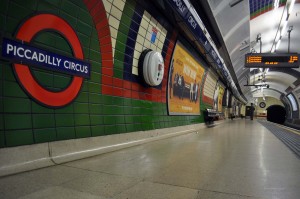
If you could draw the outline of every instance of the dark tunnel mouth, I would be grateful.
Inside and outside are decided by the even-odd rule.
[[[268,121],[280,124],[284,124],[286,117],[286,113],[287,113],[285,108],[283,106],[279,105],[272,105],[267,108],[267,119]]]

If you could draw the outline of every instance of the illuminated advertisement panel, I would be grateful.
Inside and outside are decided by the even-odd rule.
[[[205,70],[191,55],[183,46],[181,43],[177,42],[173,55],[170,67],[168,82],[168,107],[169,115],[200,115],[200,88],[202,80]]]

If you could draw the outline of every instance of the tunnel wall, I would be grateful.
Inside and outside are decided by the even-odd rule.
[[[187,38],[182,38],[185,47],[204,69],[203,80],[200,86],[199,114],[189,114],[185,113],[169,116],[167,100],[169,66],[176,43],[179,38],[178,29],[149,1],[144,1],[142,5],[134,0],[123,1],[119,0],[110,1],[102,0],[81,1],[61,0],[50,1],[42,0],[23,1],[13,0],[2,0],[0,4],[1,15],[0,26],[1,35],[6,38],[14,40],[24,40],[35,46],[69,57],[80,58],[79,52],[81,47],[83,54],[82,59],[91,65],[90,78],[81,79],[76,76],[42,68],[29,66],[29,70],[24,72],[26,68],[14,65],[12,60],[0,59],[1,66],[0,109],[0,148],[50,142],[138,132],[152,131],[156,129],[162,129],[203,123],[203,116],[202,111],[213,105],[212,93],[214,93],[217,78],[197,53],[195,53]],[[154,87],[149,87],[142,82],[138,76],[138,61],[141,51],[148,48],[161,52],[164,59],[164,67],[165,73],[161,85]],[[26,29],[24,24],[39,14],[50,14],[62,20],[61,24],[67,23],[75,31],[80,43],[79,48],[68,35],[61,36],[65,26],[52,26],[47,17],[39,18],[39,25],[43,28],[34,34],[32,29]],[[79,90],[71,92],[72,96],[61,93],[73,86]],[[33,34],[33,37],[29,39],[27,33]],[[1,38],[1,47],[4,42]],[[203,85],[207,85],[203,90]],[[34,82],[38,83],[33,86]]]

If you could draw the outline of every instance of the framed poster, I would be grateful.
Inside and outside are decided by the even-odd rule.
[[[205,70],[200,64],[183,45],[179,42],[177,42],[173,54],[169,69],[168,88],[167,96],[168,102],[168,109],[169,115],[200,115],[200,88]]]

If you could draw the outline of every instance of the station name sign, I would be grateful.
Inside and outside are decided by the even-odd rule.
[[[299,58],[299,54],[295,53],[276,54],[272,53],[254,53],[252,54],[246,54],[245,57],[245,67],[250,68],[299,68],[299,63],[300,65]]]
[[[61,55],[41,49],[30,45],[30,44],[19,41],[3,38],[2,49],[2,57],[16,63],[27,64],[35,66],[39,68],[47,69],[49,70],[56,71],[68,74],[81,77],[88,78],[90,77],[90,63],[85,61]]]

